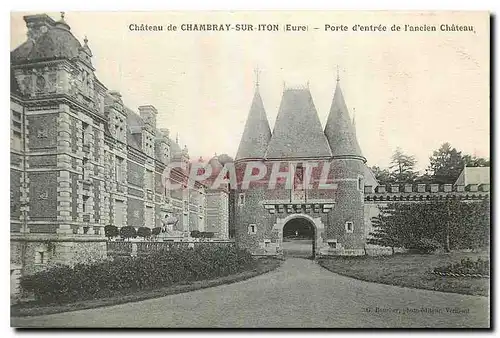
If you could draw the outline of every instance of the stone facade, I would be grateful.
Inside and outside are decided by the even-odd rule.
[[[44,14],[24,16],[28,29],[28,40],[11,52],[11,260],[15,270],[11,275],[30,273],[54,263],[72,263],[92,258],[106,257],[104,230],[105,225],[160,227],[169,212],[178,218],[177,228],[187,236],[191,230],[205,230],[206,208],[206,189],[200,182],[190,186],[186,184],[189,156],[187,148],[182,149],[170,136],[168,129],[156,128],[157,109],[151,105],[142,105],[136,112],[126,106],[118,92],[109,90],[97,79],[92,62],[92,53],[87,40],[82,44],[72,35],[70,26],[63,19],[56,21]],[[170,181],[182,184],[180,191],[169,191],[163,187],[164,168],[173,161],[182,162],[186,166],[173,169],[169,177]],[[226,237],[227,229],[221,229],[220,236]]]

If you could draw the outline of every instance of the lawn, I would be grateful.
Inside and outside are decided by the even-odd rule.
[[[488,253],[474,253],[454,252],[446,254],[398,254],[391,256],[354,256],[350,257],[342,256],[318,259],[318,263],[325,268],[333,272],[358,279],[373,282],[407,287],[465,294],[485,296],[489,296],[489,279],[462,277],[444,277],[435,275],[431,273],[434,268],[452,263],[460,262],[464,258],[475,260],[480,257],[484,259],[488,259]]]
[[[262,258],[257,260],[257,265],[253,270],[245,271],[235,274],[214,279],[189,282],[162,288],[141,290],[124,290],[121,292],[117,292],[105,298],[77,301],[64,304],[43,304],[32,301],[15,304],[11,306],[11,317],[18,317],[42,315],[80,310],[140,301],[153,298],[163,297],[169,295],[187,292],[220,285],[238,282],[273,270],[280,266],[283,261],[273,258]]]

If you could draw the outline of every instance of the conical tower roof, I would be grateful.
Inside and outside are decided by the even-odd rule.
[[[332,155],[329,146],[322,129],[309,89],[286,89],[283,94],[277,118],[269,146],[266,153],[266,158],[307,157],[328,157]]]
[[[337,85],[335,91],[333,101],[330,110],[328,119],[325,128],[325,134],[330,146],[333,157],[359,157],[365,161],[356,137],[355,129],[350,119],[348,109],[345,102],[339,81],[337,81]]]
[[[236,157],[236,160],[248,158],[263,158],[271,136],[271,131],[262,100],[257,86],[252,103],[246,122],[243,134],[239,146]]]

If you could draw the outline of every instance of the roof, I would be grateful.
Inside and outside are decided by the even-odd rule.
[[[271,135],[271,131],[262,100],[257,87],[254,95],[249,113],[247,118],[242,136],[236,156],[236,160],[247,158],[263,158],[265,154]]]
[[[365,186],[370,186],[375,187],[379,185],[378,181],[377,181],[375,176],[370,168],[365,164],[363,169],[364,173],[364,182]]]
[[[330,146],[333,156],[354,156],[363,157],[362,153],[356,137],[355,129],[350,119],[348,111],[339,82],[337,84],[334,95],[325,129],[325,134]]]
[[[472,184],[478,184],[476,185],[485,184],[490,184],[490,167],[465,167],[462,171],[454,185],[464,185],[466,186]]]
[[[323,132],[321,124],[309,89],[286,89],[283,94],[277,118],[269,145],[266,154],[266,158],[305,157],[316,157],[331,156],[330,148]]]
[[[28,40],[26,41],[11,52],[11,62],[15,63],[48,59],[57,58],[70,58],[78,57],[82,46],[78,40],[71,33],[69,25],[62,19],[56,22],[46,14],[36,15],[25,16],[24,19],[28,27]]]

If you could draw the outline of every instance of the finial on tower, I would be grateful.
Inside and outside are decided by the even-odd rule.
[[[337,74],[336,81],[339,82],[340,80],[339,70],[339,66],[337,64]]]
[[[306,84],[307,88],[308,90],[309,88],[309,83],[310,85],[309,79]]]
[[[85,45],[89,44],[88,43],[88,39],[86,34],[84,37],[84,41],[83,39]]]
[[[255,79],[255,87],[258,88],[259,86],[259,80],[260,70],[258,66],[254,69]]]
[[[62,21],[64,21],[65,13],[66,12],[62,11],[60,12],[61,20]]]
[[[179,144],[179,135],[177,131],[176,136],[176,144]]]

